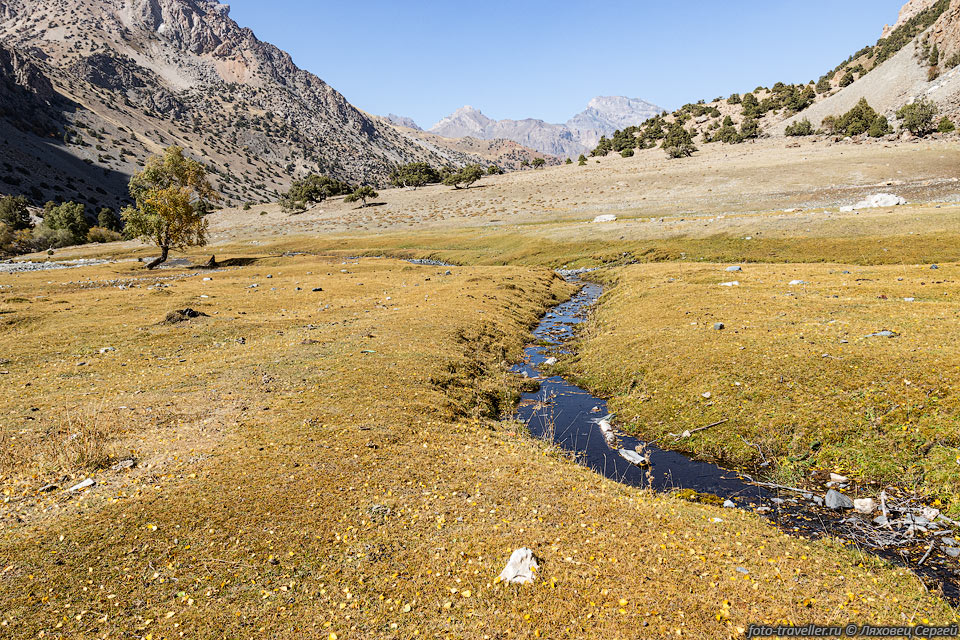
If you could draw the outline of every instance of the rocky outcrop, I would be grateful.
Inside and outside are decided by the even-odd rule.
[[[881,37],[886,38],[896,29],[918,14],[925,10],[934,4],[938,0],[909,0],[901,9],[899,13],[898,20],[892,25],[885,25]]]

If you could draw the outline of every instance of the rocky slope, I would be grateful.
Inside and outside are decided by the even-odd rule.
[[[513,141],[541,152],[560,157],[574,157],[593,148],[602,135],[612,135],[616,130],[641,123],[660,112],[660,108],[643,100],[620,97],[598,97],[591,100],[586,109],[563,124],[553,124],[537,119],[511,120],[493,120],[471,106],[465,106],[439,121],[428,131],[448,138],[471,137],[482,139],[500,138]]]
[[[0,0],[0,75],[6,85],[24,90],[2,95],[5,158],[15,151],[19,160],[0,166],[0,179],[20,180],[18,184],[3,183],[1,191],[29,193],[35,200],[80,196],[92,205],[120,203],[125,194],[120,185],[149,155],[169,144],[180,144],[207,163],[228,202],[272,200],[293,178],[314,170],[355,182],[384,183],[393,163],[423,160],[436,164],[459,164],[476,158],[425,147],[386,122],[358,111],[344,97],[313,74],[298,68],[287,53],[257,39],[253,32],[230,20],[228,7],[213,0]],[[67,169],[81,164],[118,179],[80,189],[80,175]],[[41,101],[38,110],[17,106],[25,100]],[[78,187],[58,190],[50,185],[64,185],[68,176]],[[64,163],[66,176],[50,170]]]

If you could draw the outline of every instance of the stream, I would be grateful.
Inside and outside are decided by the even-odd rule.
[[[871,515],[861,515],[852,510],[831,510],[818,503],[826,490],[814,487],[795,490],[767,486],[746,475],[645,442],[615,429],[605,401],[557,376],[543,375],[541,368],[554,354],[570,352],[565,348],[603,290],[599,285],[578,280],[575,273],[566,273],[565,278],[582,286],[570,300],[548,311],[533,332],[536,341],[525,349],[524,361],[513,368],[515,372],[540,381],[540,391],[522,394],[518,415],[535,438],[549,439],[568,452],[580,463],[617,482],[662,492],[689,490],[718,497],[725,507],[757,512],[788,534],[809,538],[831,536],[866,553],[874,554],[916,573],[932,589],[942,589],[945,598],[955,606],[960,605],[960,568],[954,554],[959,552],[960,523],[939,514],[926,518],[935,512],[912,498],[900,499],[891,507],[890,526],[878,526]],[[631,463],[623,456],[636,457],[638,450],[649,460],[645,467]]]

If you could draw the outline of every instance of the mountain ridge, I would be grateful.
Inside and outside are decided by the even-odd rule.
[[[484,139],[501,138],[514,141],[541,152],[560,157],[575,157],[592,149],[603,135],[612,135],[616,130],[633,125],[638,125],[662,111],[658,106],[640,99],[617,96],[600,96],[592,99],[585,110],[575,115],[564,124],[555,124],[534,118],[493,120],[479,110],[469,105],[459,108],[430,127],[428,132],[452,138],[469,136]]]

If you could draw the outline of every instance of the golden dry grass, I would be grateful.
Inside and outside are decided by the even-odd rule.
[[[912,576],[834,544],[790,539],[751,515],[655,496],[606,481],[530,439],[514,426],[482,417],[510,399],[518,383],[504,372],[505,360],[517,358],[531,322],[570,289],[547,270],[509,267],[420,267],[389,260],[351,261],[300,255],[210,273],[174,269],[150,275],[127,263],[71,270],[0,276],[4,297],[0,343],[6,389],[0,408],[7,437],[39,438],[66,413],[107,416],[112,446],[139,458],[134,470],[93,472],[97,486],[77,496],[35,493],[45,482],[62,480],[29,463],[4,472],[0,561],[0,623],[8,637],[276,638],[545,637],[738,637],[748,622],[807,621],[916,623],[953,621],[955,615]],[[494,580],[514,547],[529,546],[544,560],[540,583],[523,589]],[[188,306],[209,314],[177,325],[158,324],[168,311]],[[73,481],[90,470],[61,471]]]
[[[762,460],[755,445],[777,464],[779,475],[792,483],[815,467],[838,471],[864,481],[896,484],[920,491],[958,508],[960,459],[960,346],[958,266],[954,263],[933,271],[928,265],[871,266],[788,264],[746,264],[741,272],[727,272],[722,264],[633,265],[602,276],[614,283],[583,335],[578,355],[567,364],[590,387],[613,397],[611,408],[630,429],[679,448],[751,468]],[[727,418],[729,423],[673,444],[671,435]],[[894,331],[898,337],[867,337],[883,330]],[[738,280],[739,286],[720,286]]]

